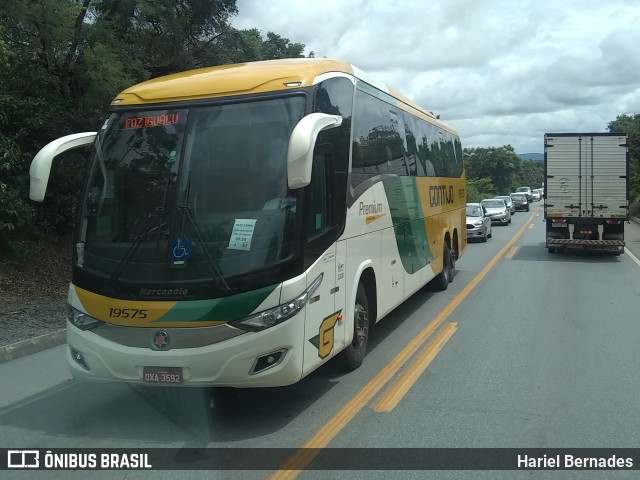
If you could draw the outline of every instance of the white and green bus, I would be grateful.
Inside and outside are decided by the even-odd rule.
[[[31,199],[43,201],[53,158],[70,149],[90,144],[92,151],[81,196],[74,245],[67,328],[68,361],[73,375],[80,379],[190,386],[264,387],[293,384],[337,355],[349,369],[357,368],[363,362],[372,325],[429,282],[444,290],[452,279],[455,262],[466,248],[466,189],[460,141],[455,131],[426,111],[348,63],[326,59],[290,59],[206,68],[150,80],[125,90],[114,99],[98,131],[70,135],[51,142],[38,153],[31,164]]]

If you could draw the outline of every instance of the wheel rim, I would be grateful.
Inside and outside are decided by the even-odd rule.
[[[356,303],[354,313],[354,328],[355,330],[352,344],[355,349],[359,350],[364,348],[368,334],[368,317],[366,309],[359,303]]]
[[[450,278],[451,259],[449,251],[445,248],[444,257],[443,274],[446,282],[449,282]]]

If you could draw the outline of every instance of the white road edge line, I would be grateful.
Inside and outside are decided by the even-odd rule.
[[[627,255],[640,267],[640,260],[626,247],[625,246],[624,250]]]

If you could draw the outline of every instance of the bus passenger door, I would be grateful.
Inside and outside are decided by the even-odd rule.
[[[304,225],[307,240],[305,248],[305,255],[311,265],[307,273],[307,283],[309,285],[322,274],[322,281],[317,289],[310,296],[306,308],[304,355],[303,374],[305,375],[335,355],[340,349],[339,345],[344,345],[344,326],[341,320],[342,306],[335,303],[336,293],[344,293],[344,288],[338,285],[338,271],[341,267],[343,275],[341,280],[344,285],[344,260],[338,262],[338,251],[336,241],[335,215],[331,207],[333,198],[330,151],[316,147],[312,171],[311,182],[306,193],[304,212],[305,220]]]

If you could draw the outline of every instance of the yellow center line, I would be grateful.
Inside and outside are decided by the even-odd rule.
[[[419,355],[416,359],[406,370],[402,375],[384,394],[373,408],[377,412],[390,412],[397,406],[444,346],[453,335],[457,329],[457,323],[449,323],[443,328],[433,340]]]
[[[514,254],[515,254],[519,247],[517,246],[513,246],[510,250],[505,256],[505,258],[512,258]]]
[[[529,229],[533,229],[534,225],[532,224],[531,223],[528,227]]]
[[[533,221],[534,215],[531,215],[514,236],[481,270],[424,329],[397,354],[392,360],[331,418],[318,431],[269,478],[273,480],[293,479],[310,464],[319,453],[318,449],[325,448],[329,443],[377,393],[424,343],[468,295],[513,245],[517,241],[529,224]]]

